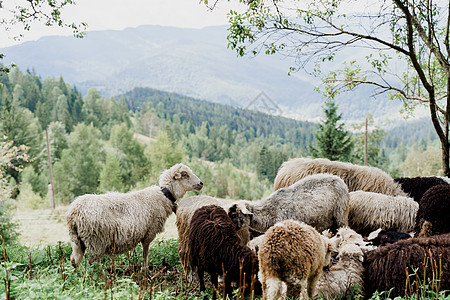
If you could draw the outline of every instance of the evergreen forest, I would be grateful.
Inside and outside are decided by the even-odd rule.
[[[0,134],[3,144],[12,141],[13,145],[25,147],[27,159],[14,159],[10,166],[5,166],[4,179],[6,184],[13,187],[11,197],[17,200],[16,205],[38,208],[48,206],[47,195],[50,179],[49,160],[51,162],[56,204],[68,204],[77,196],[87,193],[101,193],[112,190],[123,192],[156,184],[160,172],[178,162],[186,163],[206,183],[202,193],[223,198],[244,199],[258,199],[270,193],[273,180],[281,163],[292,157],[311,156],[311,146],[318,142],[313,138],[319,127],[316,123],[300,121],[191,98],[182,95],[146,88],[136,88],[124,94],[105,98],[93,87],[84,96],[61,77],[43,79],[32,71],[23,72],[17,68],[0,75]],[[423,131],[416,130],[419,135],[405,136],[405,132],[411,135],[411,130],[394,129],[388,132],[377,127],[369,133],[369,165],[380,167],[394,176],[432,175],[439,173],[439,161],[436,137],[422,123],[412,124]],[[361,124],[345,124],[347,129],[352,129],[351,139],[354,146],[349,161],[362,165],[364,146]],[[416,164],[424,164],[420,159],[429,159],[420,174],[414,174],[417,170]],[[47,151],[47,135],[50,152]]]

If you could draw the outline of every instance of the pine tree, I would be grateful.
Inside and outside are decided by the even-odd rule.
[[[350,161],[352,155],[353,143],[350,138],[348,131],[345,130],[344,123],[340,122],[342,114],[337,115],[337,110],[338,108],[334,100],[330,99],[325,102],[324,110],[325,120],[320,124],[318,129],[314,136],[316,141],[317,147],[309,146],[309,150],[314,158],[326,158],[337,161]]]

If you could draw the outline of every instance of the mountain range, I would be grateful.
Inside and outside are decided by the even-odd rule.
[[[76,86],[79,91],[86,93],[89,88],[96,87],[103,96],[113,96],[125,93],[136,87],[149,87],[214,102],[245,108],[267,110],[287,116],[305,120],[316,120],[323,114],[322,107],[324,99],[314,89],[321,81],[301,71],[288,76],[289,67],[295,63],[292,59],[261,54],[255,57],[237,57],[236,53],[227,47],[227,30],[225,26],[209,27],[201,29],[187,29],[157,26],[142,26],[123,30],[91,31],[82,39],[65,36],[51,36],[9,47],[0,49],[0,53],[5,54],[4,65],[13,62],[22,70],[33,70],[42,77],[63,76],[64,80]],[[385,97],[371,98],[369,88],[360,88],[350,94],[340,96],[336,101],[345,120],[360,120],[370,113],[376,118],[398,119],[401,102],[389,100]],[[342,59],[362,59],[365,54],[352,51],[343,54]]]

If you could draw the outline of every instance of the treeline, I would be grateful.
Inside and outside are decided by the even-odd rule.
[[[70,203],[76,196],[87,193],[99,193],[112,190],[123,192],[157,183],[158,176],[161,171],[177,162],[187,163],[206,183],[203,193],[226,198],[258,199],[270,191],[272,181],[280,164],[290,157],[306,154],[306,145],[312,141],[314,124],[267,115],[148,89],[136,89],[122,96],[105,98],[92,88],[84,97],[61,77],[42,79],[32,71],[23,72],[14,68],[9,74],[0,74],[0,136],[17,144],[28,146],[29,162],[13,161],[16,166],[23,165],[23,173],[16,168],[5,169],[7,181],[18,187],[12,195],[23,205],[34,207],[45,205],[50,180],[45,130],[47,130],[54,176],[54,187],[57,203]]]
[[[172,93],[168,93],[148,88],[138,88],[117,97],[104,98],[93,88],[84,96],[60,77],[42,79],[32,71],[22,72],[16,68],[9,73],[0,73],[0,137],[19,145],[27,145],[28,161],[13,160],[12,164],[24,167],[22,172],[17,168],[8,167],[3,170],[9,183],[18,186],[12,196],[28,206],[43,205],[50,181],[45,129],[48,133],[51,158],[54,174],[54,187],[57,203],[70,203],[76,196],[87,193],[101,193],[112,190],[123,192],[157,183],[158,173],[178,162],[185,162],[199,175],[206,184],[202,193],[225,198],[257,199],[270,192],[272,182],[281,163],[291,157],[310,155],[308,148],[314,141],[317,124],[295,120],[198,100]],[[432,130],[423,131],[424,126],[419,123],[416,128],[422,132],[419,142],[410,128],[387,131],[377,128],[369,133],[369,165],[380,167],[394,176],[412,176],[438,174],[436,149]],[[355,145],[352,155],[352,162],[363,164],[364,135],[353,133],[352,138]],[[401,139],[405,133],[409,139]],[[415,174],[420,169],[421,174]]]

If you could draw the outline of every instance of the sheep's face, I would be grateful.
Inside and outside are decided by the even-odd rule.
[[[178,165],[181,165],[178,169],[173,172],[173,179],[187,191],[191,191],[194,190],[198,191],[202,189],[203,187],[203,182],[194,174],[190,168],[184,165],[180,164]]]
[[[246,205],[238,204],[233,204],[228,210],[228,214],[232,221],[235,225],[236,226],[236,230],[239,230],[250,225],[253,215],[250,211],[249,212],[245,206]]]

